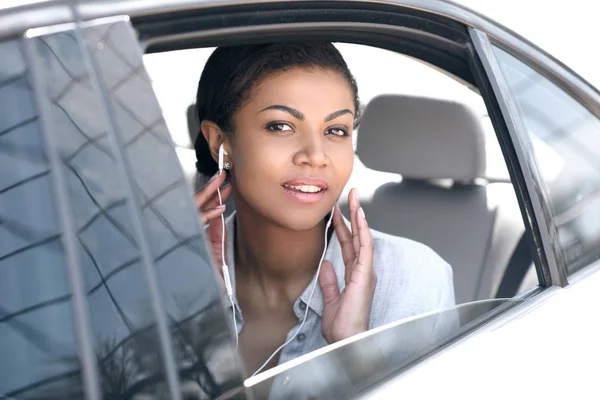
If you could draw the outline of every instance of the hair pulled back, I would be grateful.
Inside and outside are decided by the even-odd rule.
[[[346,79],[353,93],[356,113],[355,126],[358,122],[360,110],[357,84],[342,56],[332,43],[324,42],[302,42],[300,43],[282,43],[219,47],[210,56],[205,66],[199,81],[196,99],[196,114],[200,123],[204,120],[210,120],[217,124],[225,134],[232,135],[235,131],[234,116],[244,101],[248,100],[253,88],[269,75],[299,67],[314,67],[338,72]],[[199,173],[210,175],[216,173],[218,167],[212,156],[204,135],[200,132],[195,142],[196,158],[196,167]]]

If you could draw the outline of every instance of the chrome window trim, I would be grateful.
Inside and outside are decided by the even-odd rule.
[[[539,173],[534,163],[528,161],[526,154],[532,154],[532,144],[527,141],[526,128],[518,110],[518,106],[510,89],[492,49],[492,44],[487,35],[483,32],[470,28],[469,31],[475,48],[488,77],[508,130],[523,174],[526,187],[536,219],[542,242],[542,249],[544,253],[550,275],[550,284],[558,286],[567,286],[566,264],[558,243],[551,234],[546,216],[552,218],[550,213],[546,211],[540,193],[536,190],[537,184],[542,181]]]

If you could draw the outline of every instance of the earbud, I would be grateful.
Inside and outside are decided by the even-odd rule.
[[[225,151],[223,143],[221,143],[220,147],[219,145],[218,158],[218,166],[219,174],[221,174],[224,168],[224,155],[225,155],[229,154]]]

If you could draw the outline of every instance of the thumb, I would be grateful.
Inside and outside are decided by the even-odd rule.
[[[320,286],[323,294],[324,305],[326,305],[337,299],[340,293],[338,287],[336,274],[330,261],[324,261],[321,266],[321,269],[318,277]]]

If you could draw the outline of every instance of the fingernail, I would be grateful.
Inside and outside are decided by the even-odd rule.
[[[219,172],[216,173],[212,176],[208,182],[209,183],[213,181],[219,176]]]
[[[359,209],[359,213],[362,218],[366,220],[365,214],[363,209],[362,208],[361,206]]]
[[[224,203],[223,205],[219,205],[214,208],[216,209],[225,209],[226,207],[226,206]]]
[[[354,195],[356,200],[359,201],[359,197],[358,192],[356,188],[354,188]]]

